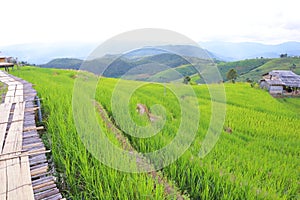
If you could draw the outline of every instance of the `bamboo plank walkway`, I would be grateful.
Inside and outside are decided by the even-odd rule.
[[[40,127],[36,127],[35,120],[35,111],[37,108],[34,103],[34,98],[37,92],[33,89],[31,84],[21,79],[12,76],[0,70],[0,81],[7,85],[8,89],[3,102],[0,105],[0,190],[0,200],[18,200],[47,199],[52,200],[63,199],[55,183],[55,179],[48,170],[48,164],[46,156],[47,152],[42,141],[39,136],[37,131]]]

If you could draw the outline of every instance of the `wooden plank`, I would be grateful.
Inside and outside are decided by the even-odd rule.
[[[22,189],[19,184],[22,180],[21,181],[20,171],[20,167],[19,158],[14,158],[16,159],[10,159],[6,161],[7,173],[8,174],[7,179],[7,191],[8,191],[6,199],[8,200],[21,199],[22,199],[21,193]]]
[[[12,104],[10,103],[8,104],[0,104],[1,115],[0,116],[0,123],[4,123],[8,122],[8,119],[10,112]]]
[[[15,96],[23,96],[23,89],[20,89],[18,90],[15,91]]]
[[[47,166],[45,166],[32,170],[31,171],[31,176],[34,176],[47,172],[48,168],[48,164]]]
[[[16,151],[20,151],[22,148],[22,141],[23,125],[23,121],[20,121],[24,119],[24,113],[25,103],[16,103],[13,116],[12,122],[7,135],[6,140],[4,144],[3,152],[1,153],[8,153]]]
[[[62,200],[60,199],[64,200],[66,199],[62,199],[62,197],[60,193],[57,193],[57,194],[43,198],[43,200]]]
[[[4,141],[7,127],[7,123],[3,124],[0,124],[0,154],[1,156],[3,145],[4,147]]]
[[[6,199],[6,189],[7,191],[6,184],[7,181],[6,176],[7,178],[6,171],[6,161],[2,161],[1,163],[0,161],[0,178],[1,182],[0,193],[0,198],[1,200],[4,199],[2,200]]]
[[[1,104],[0,107],[1,112],[0,119],[0,156],[2,152],[1,152],[4,145],[4,141],[6,132],[8,119],[9,117],[10,111],[12,104]]]
[[[25,109],[25,112],[33,112],[39,109],[39,107],[31,107],[33,108],[29,108]]]
[[[5,104],[13,103],[14,101],[14,97],[5,97],[5,102],[4,100]]]
[[[1,115],[0,116],[0,123],[3,123],[8,122],[8,119],[10,112],[12,104],[0,104]]]
[[[49,182],[53,180],[53,177],[49,176],[47,177],[43,177],[36,180],[33,180],[32,183],[34,190],[36,187],[37,189],[39,185],[42,184]]]
[[[42,130],[45,128],[42,126],[38,127],[34,126],[28,126],[30,127],[25,127],[23,131],[25,132],[35,130]]]
[[[23,102],[24,100],[23,94],[22,96],[15,96],[13,100],[13,102]]]
[[[10,86],[16,85],[21,83],[18,83],[20,82],[13,80],[15,79],[9,79],[9,81],[5,83]]]
[[[19,103],[16,103],[15,107],[12,121],[17,121],[24,120],[24,117],[25,103],[23,102]]]
[[[0,162],[6,160],[17,158],[25,157],[29,156],[43,154],[51,152],[49,151],[51,150],[47,150],[45,151],[39,151],[23,152],[21,151],[9,153],[0,155]],[[31,163],[30,164],[31,166]]]
[[[8,86],[8,91],[15,91],[16,87],[15,85],[12,85]]]
[[[41,142],[37,142],[35,143],[34,143],[23,145],[23,148],[26,149],[37,146],[40,146],[44,144]]]
[[[23,126],[23,122],[21,121],[17,122],[13,122],[10,127],[9,131],[8,131],[6,139],[2,153],[8,153],[17,151],[21,151],[22,147],[22,138]]]
[[[9,200],[20,199],[24,199],[33,200],[34,196],[31,181],[30,173],[28,156],[24,157],[12,159],[6,161],[7,170],[7,174],[10,174],[7,178],[7,183],[8,187],[7,189],[8,193],[7,198]]]
[[[23,90],[24,86],[23,88],[23,84],[18,84],[16,89],[19,90]]]
[[[15,93],[15,90],[8,90],[5,96],[8,97],[14,97]]]
[[[34,191],[35,190],[38,190],[42,188],[44,188],[51,185],[55,184],[54,180],[52,179],[47,182],[43,182],[37,185],[33,186]]]
[[[43,163],[47,163],[47,161],[44,157],[44,159],[32,160],[30,158],[30,166],[38,165],[39,164]]]
[[[38,135],[38,133],[36,132],[26,132],[25,130],[25,133],[23,129],[24,134],[23,139],[25,138],[28,139],[26,138],[37,137]]]
[[[52,196],[59,193],[59,190],[56,188],[52,188],[54,189],[51,189],[41,192],[37,194],[35,194],[35,199],[37,199],[37,200],[46,198],[50,196]]]
[[[30,171],[29,159],[28,156],[24,156],[26,157],[21,157],[21,166],[22,184],[22,199],[26,199],[29,200],[34,199],[34,197],[32,185]]]
[[[49,185],[43,186],[39,186],[39,188],[38,189],[34,189],[34,193],[38,193],[43,191],[51,189],[56,188],[56,185],[53,180],[52,183],[46,183]]]

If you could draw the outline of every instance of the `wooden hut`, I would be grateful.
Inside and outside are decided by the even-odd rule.
[[[291,71],[285,70],[274,70],[268,73],[264,74],[263,73],[263,77],[260,81],[260,87],[268,90],[270,94],[275,95],[281,95],[285,93],[297,94],[299,89],[300,89],[300,76],[296,74]]]
[[[5,68],[5,71],[9,71],[9,67],[13,67],[12,68],[14,67],[14,63],[10,62],[12,59],[12,57],[0,56],[0,68]]]

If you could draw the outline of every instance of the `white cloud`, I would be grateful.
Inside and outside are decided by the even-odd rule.
[[[11,44],[38,42],[71,41],[102,41],[122,32],[140,28],[161,28],[168,29],[179,32],[197,41],[202,40],[212,40],[216,39],[228,41],[247,41],[249,40],[267,43],[273,43],[294,40],[300,41],[300,16],[297,10],[297,0],[277,1],[272,1],[268,0],[264,1],[256,0],[240,1],[230,0],[224,1],[220,0],[200,1],[194,0],[180,1],[160,0],[146,1],[133,0],[125,1],[63,1],[55,0],[49,1],[29,0],[25,1],[19,0],[5,0],[1,5],[0,17],[2,24],[0,34],[0,46]]]

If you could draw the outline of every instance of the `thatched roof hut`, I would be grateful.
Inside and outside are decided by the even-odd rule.
[[[260,80],[260,84],[261,88],[265,88],[268,89],[271,94],[282,94],[283,90],[287,90],[287,89],[291,90],[296,91],[300,88],[300,76],[291,71],[285,70],[274,70],[268,73],[264,74],[263,73],[263,78],[264,79]]]
[[[14,65],[14,63],[10,62],[10,61],[12,57],[0,56],[0,68],[5,68],[5,69],[7,72],[9,67],[13,67]]]

